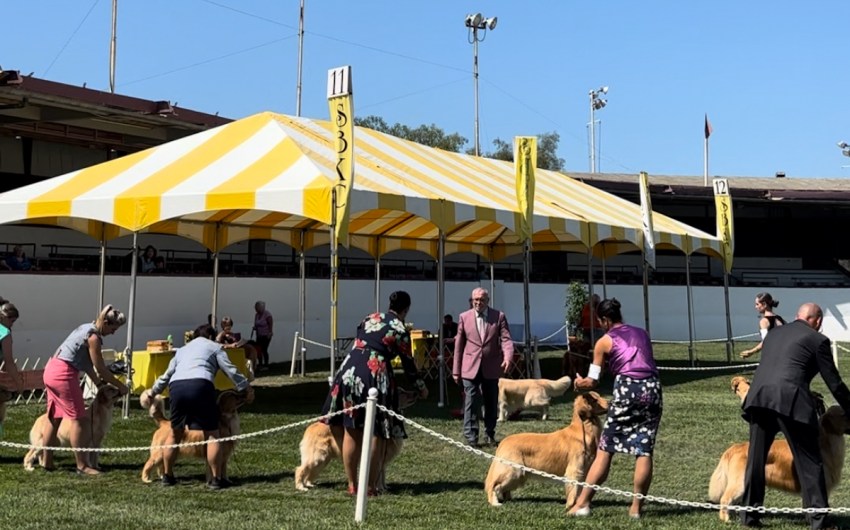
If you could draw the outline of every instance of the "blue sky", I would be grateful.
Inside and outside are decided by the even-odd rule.
[[[618,0],[610,2],[461,0],[403,1],[306,0],[302,115],[327,119],[326,70],[346,63],[353,66],[356,115],[378,114],[389,122],[432,123],[473,140],[472,50],[463,21],[468,12],[498,17],[498,25],[480,45],[480,139],[485,151],[494,139],[556,131],[561,135],[560,153],[568,171],[588,171],[589,90],[608,84],[608,106],[596,114],[601,123],[601,171],[702,176],[703,168],[703,113],[712,121],[710,175],[771,176],[782,170],[790,177],[850,177],[850,158],[843,157],[835,142],[850,139],[849,1],[820,0],[816,2],[715,0],[711,2]],[[266,110],[295,114],[299,0],[119,0],[117,91],[131,96],[176,102],[183,107],[238,118]],[[0,66],[57,81],[107,90],[111,0],[29,0],[4,4],[4,31],[0,33]]]

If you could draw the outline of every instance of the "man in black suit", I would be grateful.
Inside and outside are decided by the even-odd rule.
[[[819,332],[823,317],[822,309],[814,303],[806,303],[799,308],[795,322],[772,329],[764,339],[761,360],[755,374],[748,394],[743,404],[743,416],[750,424],[750,441],[742,505],[762,506],[765,494],[765,466],[768,453],[776,435],[780,430],[785,435],[794,456],[794,466],[800,482],[804,508],[826,508],[828,504],[823,464],[819,448],[819,427],[815,400],[809,387],[814,375],[820,373],[828,388],[845,412],[850,411],[850,391],[843,382],[832,358],[829,339]],[[806,514],[812,530],[826,530],[826,513]],[[741,523],[745,526],[760,527],[760,514],[753,512],[741,512]]]

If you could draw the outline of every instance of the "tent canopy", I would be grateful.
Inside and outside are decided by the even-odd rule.
[[[213,251],[246,239],[273,239],[303,250],[328,243],[332,189],[336,181],[336,162],[331,125],[328,121],[292,117],[266,112],[127,156],[0,194],[0,223],[31,222],[69,227],[106,240],[137,231],[180,235],[195,240]],[[351,195],[349,244],[377,257],[398,249],[416,249],[436,257],[439,235],[446,235],[446,252],[472,252],[496,258],[522,251],[516,231],[519,221],[513,163],[439,150],[360,127],[355,132],[355,180]],[[602,256],[641,249],[642,221],[639,206],[557,172],[537,170],[533,244],[534,250],[569,250]],[[652,214],[657,248],[674,248],[686,253],[699,252],[721,257],[719,239],[661,214]]]

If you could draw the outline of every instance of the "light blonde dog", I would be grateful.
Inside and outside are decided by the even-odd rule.
[[[521,433],[508,436],[501,441],[494,456],[542,471],[583,482],[596,455],[598,442],[602,429],[602,418],[608,410],[608,401],[595,392],[577,395],[574,401],[572,420],[567,427],[551,433]],[[483,487],[490,505],[497,506],[512,497],[512,491],[524,485],[529,476],[526,472],[493,459]],[[566,509],[572,507],[581,488],[568,483],[565,487]]]
[[[81,422],[91,447],[100,448],[112,425],[114,405],[121,397],[120,390],[111,384],[107,384],[100,387],[90,405],[86,407],[87,418]],[[45,425],[49,421],[46,413],[36,419],[30,431],[29,438],[31,446],[45,446],[42,435]],[[23,462],[25,470],[30,471],[34,470],[36,462],[43,466],[43,452],[31,448],[24,457]],[[57,438],[62,446],[70,446],[69,424],[63,421],[57,430]],[[99,467],[99,452],[91,452],[89,459],[89,465],[95,468]]]
[[[153,481],[152,473],[156,470],[157,476],[161,478],[163,471],[163,451],[160,446],[165,445],[171,431],[171,424],[169,419],[165,417],[164,401],[161,396],[155,396],[151,400],[147,394],[143,394],[141,405],[149,409],[149,413],[158,426],[152,437],[150,455],[141,473],[142,482],[149,483]],[[218,395],[217,401],[219,409],[219,437],[227,437],[237,435],[241,433],[238,409],[245,404],[250,402],[253,394],[231,390],[227,390]],[[222,462],[222,479],[227,479],[227,464],[235,449],[235,441],[220,442]],[[206,445],[201,445],[179,447],[178,457],[190,457],[206,459]],[[204,432],[200,430],[191,430],[186,427],[181,443],[200,442],[204,440]],[[212,480],[211,471],[207,464],[206,469],[206,481]]]
[[[844,436],[850,429],[850,423],[840,407],[832,406],[824,412],[824,404],[822,395],[815,393],[818,402],[818,412],[820,416],[819,443],[825,474],[827,493],[831,492],[840,482],[845,456],[845,441]],[[712,475],[709,487],[709,500],[725,505],[733,505],[741,502],[743,495],[749,442],[741,442],[733,445],[725,451]],[[765,469],[766,487],[798,495],[801,487],[794,467],[792,454],[786,439],[776,439],[771,446]],[[733,389],[743,402],[749,389],[749,381],[741,377],[735,377],[732,382]],[[728,510],[720,509],[719,516],[721,521],[728,522],[729,518]]]
[[[315,482],[322,471],[332,460],[341,459],[344,431],[344,427],[340,425],[331,426],[322,422],[316,422],[307,427],[300,443],[301,465],[295,469],[295,486],[297,490],[306,491],[315,486]],[[386,491],[386,467],[401,451],[403,444],[403,438],[394,438],[386,442],[384,457],[378,472],[377,489],[380,492]],[[399,408],[403,410],[414,404],[419,396],[416,392],[399,389]]]
[[[499,421],[507,421],[509,416],[520,409],[525,410],[531,409],[541,411],[543,421],[548,419],[548,411],[552,398],[564,395],[571,385],[572,380],[568,375],[557,380],[539,379],[519,379],[499,378]]]

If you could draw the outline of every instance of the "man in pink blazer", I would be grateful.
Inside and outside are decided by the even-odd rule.
[[[513,345],[506,318],[503,312],[488,307],[489,295],[487,289],[477,288],[472,291],[472,308],[459,315],[458,330],[455,340],[453,375],[455,382],[462,385],[465,393],[464,406],[464,435],[469,445],[478,446],[480,402],[479,394],[483,397],[485,414],[484,420],[487,445],[494,446],[498,444],[495,438],[495,430],[498,413],[498,381],[501,375],[508,372],[513,356]]]

